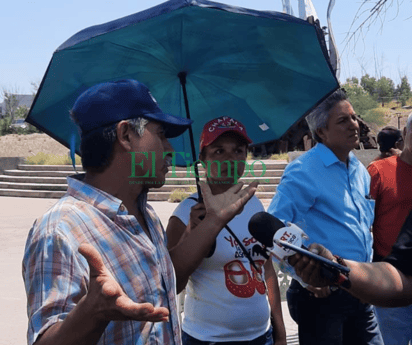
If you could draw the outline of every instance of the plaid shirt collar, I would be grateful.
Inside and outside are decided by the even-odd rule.
[[[85,201],[87,203],[92,205],[109,218],[113,220],[118,215],[128,215],[127,207],[121,207],[123,201],[104,191],[84,182],[85,173],[68,176],[67,179],[68,186],[67,193],[71,196],[79,200]],[[146,188],[138,197],[138,206],[140,210],[145,211],[147,203],[147,195],[148,191]]]

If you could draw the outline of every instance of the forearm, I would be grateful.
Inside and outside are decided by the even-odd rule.
[[[177,282],[177,292],[179,293],[186,285],[188,279],[191,275],[201,263],[203,259],[208,255],[216,239],[216,237],[225,224],[221,223],[216,217],[206,215],[202,222],[188,233],[177,245],[171,248],[169,252],[175,269]]]
[[[265,265],[265,279],[267,287],[269,303],[271,308],[271,315],[273,320],[273,324],[274,332],[276,336],[276,339],[280,344],[283,340],[286,344],[286,332],[282,313],[280,292],[278,282],[277,276],[272,264],[270,258]]]
[[[49,328],[39,337],[35,343],[35,345],[53,345],[57,344],[62,345],[92,345],[97,344],[100,338],[108,324],[108,321],[99,321],[95,316],[87,305],[88,304],[84,296],[75,308],[69,313],[64,321],[55,324]]]
[[[412,304],[412,277],[403,274],[390,264],[385,262],[371,263],[362,263],[346,260],[344,260],[351,270],[350,275],[351,287],[347,291],[361,300],[378,306],[389,307],[397,307]]]

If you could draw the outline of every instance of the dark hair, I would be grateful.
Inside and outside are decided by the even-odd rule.
[[[388,152],[393,148],[395,148],[396,142],[398,142],[402,137],[401,131],[395,127],[391,126],[386,126],[379,132],[377,136],[377,140],[379,145],[379,150],[382,152]]]
[[[317,134],[317,130],[321,128],[326,128],[329,117],[329,112],[338,102],[349,100],[346,94],[343,89],[338,89],[325,100],[316,108],[305,118],[307,122],[313,138],[318,142],[322,142],[321,138]]]
[[[94,130],[84,135],[81,134],[80,150],[83,169],[88,172],[97,173],[101,173],[109,166],[113,159],[113,151],[117,136],[116,128],[119,122],[108,126]],[[149,121],[143,118],[133,118],[135,119],[126,120],[134,129],[139,136],[142,136],[146,125]],[[74,112],[71,112],[70,115],[73,121],[77,124],[76,116]]]
[[[116,124],[100,129],[94,131],[81,138],[80,148],[83,170],[95,173],[101,173],[108,167],[113,159],[113,152],[114,146],[117,136],[112,137],[109,133],[116,131],[117,123]]]

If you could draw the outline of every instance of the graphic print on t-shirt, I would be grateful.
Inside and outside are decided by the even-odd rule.
[[[224,266],[225,280],[225,284],[229,292],[238,297],[243,298],[248,298],[253,296],[256,291],[261,294],[265,293],[266,289],[265,285],[261,278],[262,266],[264,262],[263,260],[256,260],[254,261],[259,271],[259,275],[251,265],[252,276],[250,273],[245,267],[241,261],[237,260],[233,260]]]
[[[234,259],[224,265],[225,283],[226,287],[230,293],[237,297],[244,298],[249,298],[253,296],[256,291],[261,294],[264,294],[266,290],[265,284],[261,276],[264,260],[254,260],[255,264],[259,271],[259,272],[249,263],[246,265],[251,269],[247,269],[241,259],[245,257],[243,251],[235,239],[231,236],[225,236],[224,238],[234,250]],[[248,238],[244,238],[242,242],[247,251],[248,250],[252,257],[258,254],[246,246],[250,246],[258,242],[252,237]]]

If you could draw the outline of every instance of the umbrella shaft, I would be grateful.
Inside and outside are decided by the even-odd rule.
[[[189,134],[191,146],[192,155],[195,173],[196,183],[198,194],[198,201],[201,202],[203,201],[201,191],[199,184],[199,176],[196,156],[196,152],[194,143],[194,139],[192,127],[191,125],[189,128]],[[187,118],[191,120],[187,94],[186,85],[186,79],[187,73],[185,72],[179,72],[178,75],[182,88],[186,113]]]

